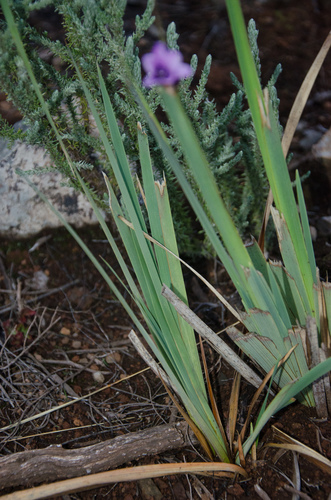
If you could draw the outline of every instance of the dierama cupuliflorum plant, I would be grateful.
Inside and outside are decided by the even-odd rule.
[[[175,173],[188,199],[196,213],[217,254],[229,273],[241,297],[245,313],[238,312],[238,317],[251,334],[245,336],[232,327],[227,331],[234,341],[267,372],[294,346],[294,351],[280,370],[275,374],[274,381],[281,387],[307,374],[309,366],[314,366],[326,357],[330,344],[330,283],[321,283],[315,261],[305,206],[299,176],[295,176],[299,213],[293,191],[280,139],[278,126],[267,92],[262,92],[257,75],[249,45],[239,2],[230,0],[227,5],[245,88],[262,155],[276,206],[272,212],[284,265],[267,261],[256,243],[245,247],[225,207],[203,152],[197,140],[190,123],[181,107],[173,87],[161,87],[160,91],[170,120],[185,153],[187,163],[205,202],[213,224],[202,210],[187,181],[157,122],[147,110],[142,97],[138,97],[148,116],[150,125]],[[300,399],[310,405],[315,404],[312,388],[302,391]],[[318,402],[320,411],[327,414],[327,396],[323,390]],[[218,236],[222,237],[223,245]]]
[[[120,190],[121,199],[119,203],[105,174],[111,210],[139,284],[139,289],[85,183],[68,156],[68,162],[90,201],[121,267],[126,282],[125,286],[135,301],[143,318],[152,334],[152,340],[145,328],[104,269],[73,230],[67,225],[69,230],[83,248],[131,317],[166,372],[172,386],[180,397],[210,458],[215,455],[225,462],[231,461],[224,431],[219,425],[209,405],[204,383],[193,331],[179,316],[176,311],[161,294],[163,283],[173,289],[182,300],[187,301],[182,274],[177,255],[176,241],[168,199],[166,183],[154,181],[148,142],[143,130],[138,125],[139,151],[142,174],[142,186],[140,190],[148,214],[151,236],[148,235],[136,186],[133,181],[123,142],[113,109],[101,72],[98,71],[103,106],[102,111],[106,117],[107,129],[101,120],[93,98],[83,79],[77,63],[72,61],[77,73]],[[291,339],[286,343],[292,324],[283,299],[283,291],[266,263],[267,272],[261,265],[263,256],[254,245],[254,254],[246,249],[223,203],[205,157],[194,134],[192,127],[181,107],[173,87],[161,89],[165,106],[186,156],[187,165],[204,197],[208,210],[207,216],[184,175],[180,165],[154,115],[150,111],[138,89],[133,87],[134,94],[142,105],[148,122],[158,142],[216,251],[229,273],[242,298],[246,314],[237,312],[237,317],[253,332],[270,334],[270,341],[276,345],[271,357],[271,369],[287,354],[291,346]],[[269,417],[290,402],[291,398],[331,368],[329,359],[308,371],[307,366],[299,373],[295,362],[287,363],[284,370],[276,372],[274,380],[283,388],[267,408],[249,439],[242,446],[246,454]],[[66,149],[37,84],[10,11],[5,0],[0,0],[15,42],[38,97],[65,154]],[[169,78],[169,59],[155,68],[146,66],[151,84],[158,77]],[[265,371],[270,371],[259,357],[257,361]],[[181,74],[176,67],[176,78],[170,83],[176,83]],[[164,51],[166,58],[175,54]],[[303,394],[313,403],[311,395]],[[153,245],[150,240],[157,241],[159,245]],[[237,364],[239,368],[241,360],[237,357]],[[161,63],[159,54],[155,61]],[[176,56],[179,63],[183,64],[180,57]],[[285,384],[298,379],[294,384]]]

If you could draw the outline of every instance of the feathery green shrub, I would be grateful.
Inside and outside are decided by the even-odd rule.
[[[66,0],[46,0],[34,2],[23,0],[11,0],[10,4],[37,81],[70,156],[93,192],[95,200],[104,208],[102,169],[106,171],[116,192],[117,186],[92,117],[89,113],[83,89],[71,62],[77,63],[105,124],[105,118],[102,110],[97,65],[102,68],[107,90],[112,99],[115,114],[118,118],[124,145],[133,171],[140,171],[136,123],[140,122],[147,132],[155,178],[161,180],[165,171],[180,253],[200,253],[211,248],[207,240],[201,245],[202,236],[188,205],[183,204],[183,196],[169,164],[149,130],[144,115],[127,88],[131,77],[140,88],[151,110],[158,113],[163,107],[157,89],[144,89],[141,84],[140,43],[153,23],[154,0],[148,0],[145,11],[135,19],[135,32],[125,33],[123,20],[126,9],[126,1]],[[244,88],[233,74],[232,78],[236,89],[221,112],[217,111],[215,102],[210,98],[206,89],[212,58],[208,56],[200,76],[192,90],[193,76],[180,83],[178,91],[181,103],[191,121],[224,200],[242,236],[256,234],[263,212],[268,186],[250,112],[247,108]],[[28,143],[44,146],[50,154],[57,169],[64,174],[69,184],[77,189],[81,189],[57,143],[55,135],[30,83],[5,21],[0,22],[0,87],[23,115],[28,130],[16,134],[0,120],[0,136],[22,139]],[[45,8],[54,9],[61,17],[66,42],[51,39],[47,32],[40,32],[30,24],[30,12]],[[160,122],[179,161],[183,161],[186,172],[189,176],[182,149],[171,124]],[[261,74],[255,23],[251,20],[248,30],[251,47],[259,74]],[[281,69],[279,64],[267,85],[277,114],[278,101],[274,85]],[[166,36],[168,47],[178,49],[175,23],[168,25]],[[51,62],[52,56],[61,60],[61,70],[57,70]],[[195,73],[198,63],[197,56],[193,55],[190,63]],[[195,192],[199,192],[192,178],[192,186]],[[36,171],[46,170],[41,164]]]

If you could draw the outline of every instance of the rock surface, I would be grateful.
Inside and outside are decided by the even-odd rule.
[[[61,222],[51,210],[39,197],[23,178],[16,173],[16,169],[27,171],[40,167],[46,167],[52,165],[51,158],[42,147],[31,146],[18,141],[17,140],[9,150],[5,140],[0,140],[0,235],[9,238],[28,238],[38,233],[42,230],[62,226]],[[72,188],[61,185],[65,180],[61,174],[55,171],[36,175],[32,175],[28,177],[60,212],[68,222],[77,228],[97,223],[97,220],[89,203],[85,197]]]

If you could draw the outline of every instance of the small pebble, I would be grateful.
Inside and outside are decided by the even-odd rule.
[[[315,242],[317,239],[318,233],[317,235],[317,230],[314,226],[310,226],[310,232],[312,240],[313,241]]]
[[[105,361],[109,364],[116,363],[114,362],[119,363],[121,360],[121,356],[119,352],[112,352],[106,356]]]
[[[94,381],[100,384],[102,384],[104,382],[105,378],[103,374],[99,371],[95,371],[93,374],[93,377]]]
[[[62,330],[61,328],[60,332],[62,335],[66,335],[66,336],[70,335],[71,332],[70,329],[66,328],[67,327],[62,327]]]
[[[76,340],[72,342],[72,348],[76,349],[80,349],[82,345],[82,342],[78,340]]]

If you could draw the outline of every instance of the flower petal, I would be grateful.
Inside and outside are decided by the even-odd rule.
[[[192,69],[189,64],[183,62],[183,55],[178,51],[168,49],[166,45],[161,42],[157,42],[153,47],[151,53],[145,54],[142,58],[142,65],[146,73],[146,75],[143,81],[144,86],[149,87],[156,85],[173,85],[182,79],[192,75]]]

